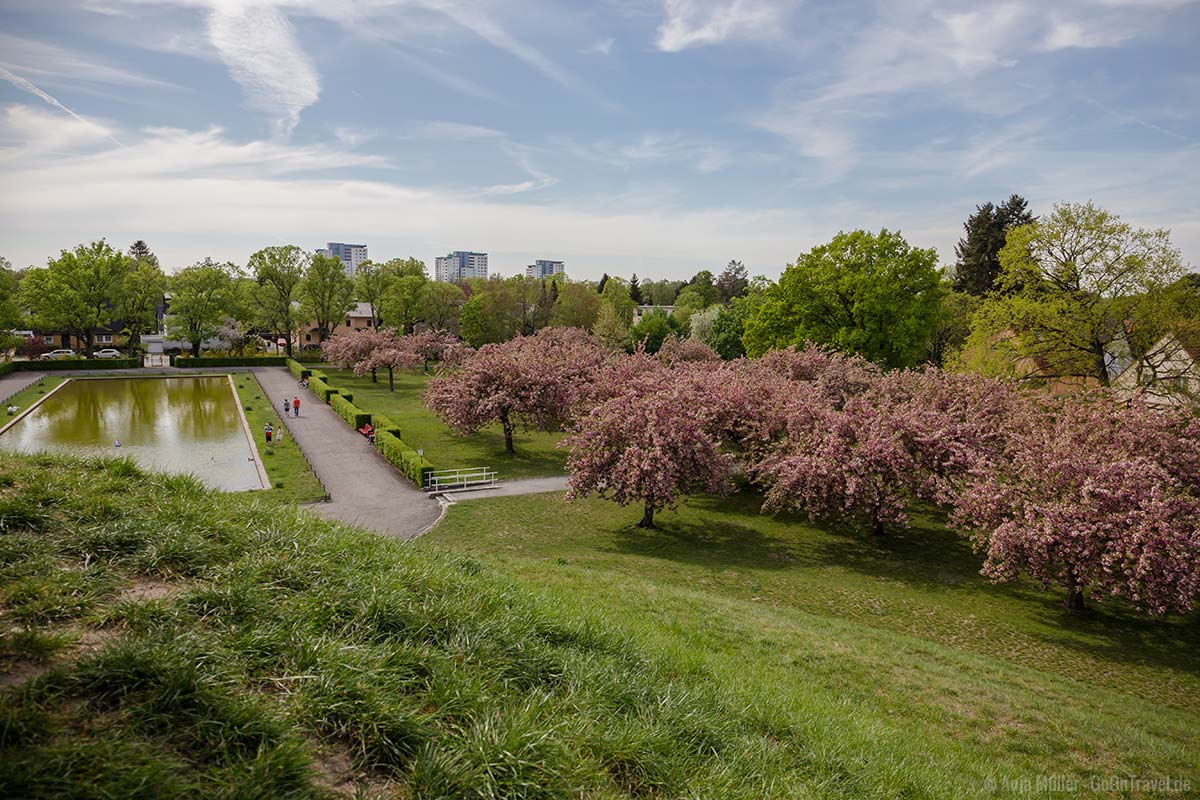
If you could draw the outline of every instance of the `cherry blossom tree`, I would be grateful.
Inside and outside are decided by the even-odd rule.
[[[440,361],[450,351],[459,345],[458,339],[448,331],[428,329],[406,335],[403,339],[406,347],[421,357],[424,371],[428,371],[430,361]]]
[[[380,368],[386,368],[388,372],[389,391],[395,391],[394,384],[394,374],[396,370],[406,370],[415,369],[423,364],[423,356],[416,352],[400,337],[395,337],[393,342],[383,342],[358,363],[354,365],[354,371],[357,376],[369,371],[374,375],[376,370]]]
[[[705,420],[698,410],[704,401],[685,381],[656,385],[642,379],[600,403],[578,421],[575,430],[559,444],[570,449],[567,466],[570,473],[568,499],[594,494],[611,499],[623,506],[634,502],[643,504],[643,515],[637,527],[653,528],[655,511],[673,506],[680,495],[701,492],[721,492],[727,489],[731,460],[719,452],[717,443],[705,428]]]
[[[359,331],[335,334],[320,344],[323,359],[339,368],[346,369],[354,368],[375,350],[394,342],[396,337],[388,331],[364,331]],[[375,380],[374,371],[371,378]]]
[[[998,582],[1028,574],[1047,588],[1054,584],[1066,588],[1066,607],[1075,613],[1085,610],[1085,595],[1119,597],[1150,613],[1189,612],[1200,597],[1200,426],[1183,414],[1155,411],[1140,405],[1121,408],[1104,395],[1025,404],[1025,414],[1013,423],[1008,461],[981,470],[957,498],[954,521],[971,531],[973,544],[987,555],[982,572]]]
[[[669,365],[687,362],[720,362],[720,356],[708,345],[696,338],[681,339],[672,333],[664,341],[655,355],[662,362]]]
[[[602,373],[609,354],[581,329],[547,328],[532,336],[519,336],[508,342],[483,345],[479,350],[464,355],[460,362],[446,365],[430,383],[426,393],[426,404],[459,434],[468,435],[487,425],[498,422],[504,431],[507,452],[514,452],[513,436],[517,426],[546,430],[561,430],[571,418],[581,398],[588,396],[588,386]]]
[[[833,404],[840,404],[844,398],[861,394],[874,388],[881,372],[878,366],[857,355],[848,355],[808,342],[803,348],[795,347],[772,350],[757,359],[758,367],[776,372],[792,381],[813,385]]]

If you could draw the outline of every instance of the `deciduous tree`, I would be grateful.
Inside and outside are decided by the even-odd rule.
[[[299,294],[304,312],[317,323],[318,341],[322,342],[329,337],[332,328],[340,323],[354,306],[354,281],[346,274],[344,265],[340,258],[318,254],[310,259],[304,273],[304,279],[299,286]]]
[[[288,356],[292,355],[293,342],[295,331],[306,320],[298,304],[300,287],[303,281],[309,257],[304,251],[294,245],[267,247],[252,254],[247,265],[259,287],[256,297],[257,315],[262,325],[284,339]]]
[[[38,327],[50,330],[64,330],[83,340],[89,356],[93,351],[96,330],[113,323],[120,299],[121,290],[132,266],[131,259],[102,240],[86,245],[81,244],[71,251],[64,250],[58,259],[50,261],[45,271],[33,270],[21,281],[21,305],[31,310]]]
[[[231,306],[233,289],[232,265],[215,263],[209,258],[183,269],[170,278],[171,299],[168,310],[167,324],[168,336],[189,342],[193,357],[198,357],[204,341],[217,335],[220,327]]]

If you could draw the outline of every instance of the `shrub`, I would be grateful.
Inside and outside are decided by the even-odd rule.
[[[18,361],[10,362],[10,371],[54,371],[88,369],[123,369],[140,368],[142,364],[142,359],[94,359],[74,358],[68,359]],[[6,374],[3,370],[0,374]]]
[[[389,430],[376,433],[375,443],[378,451],[419,487],[424,487],[427,481],[427,477],[435,468],[406,443]]]
[[[377,433],[385,431],[391,432],[398,438],[402,438],[401,433],[400,426],[386,416],[381,414],[372,414],[373,418],[372,423]]]
[[[302,380],[306,378],[310,378],[313,372],[314,371],[305,367],[295,360],[289,358],[286,362],[286,366],[298,380]]]
[[[357,430],[372,422],[372,414],[363,411],[353,404],[347,396],[334,394],[330,398],[329,405],[337,413]]]
[[[287,359],[282,356],[230,357],[203,357],[195,358],[188,356],[177,356],[174,360],[174,367],[225,367],[248,366],[285,366]]]
[[[311,376],[309,386],[310,390],[319,398],[324,402],[329,403],[331,396],[339,394],[338,390],[331,388],[324,380]]]

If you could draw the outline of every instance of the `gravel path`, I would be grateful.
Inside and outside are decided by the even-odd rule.
[[[19,371],[0,376],[0,402],[4,401],[45,376],[44,372],[31,372]]]
[[[318,400],[310,390],[299,390],[296,379],[282,366],[252,369],[268,401],[277,406],[283,397],[298,395],[301,400],[300,416],[284,419],[289,433],[299,445],[332,498],[329,502],[314,504],[310,508],[325,517],[361,526],[386,534],[406,539],[420,535],[437,521],[441,510],[438,502],[415,487],[328,406]]]
[[[445,493],[446,500],[453,502],[498,497],[562,491],[566,491],[568,476],[549,477],[524,479],[500,482],[494,487],[474,490],[454,491]]]

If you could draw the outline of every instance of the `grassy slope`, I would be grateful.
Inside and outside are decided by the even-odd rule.
[[[766,693],[747,705],[743,693],[686,649],[645,647],[627,635],[624,623],[545,601],[471,559],[437,553],[329,523],[300,510],[262,501],[260,494],[212,494],[188,477],[144,474],[126,460],[76,462],[36,455],[5,460],[0,469],[0,700],[0,797],[327,797],[336,789],[345,796],[585,798],[644,797],[940,797],[959,780],[940,763],[908,762],[873,721],[862,722],[851,703],[796,712]]]
[[[852,532],[828,531],[794,519],[761,517],[749,498],[720,501],[696,499],[661,517],[660,531],[646,532],[631,528],[639,513],[597,500],[566,503],[559,493],[461,503],[422,541],[491,563],[522,580],[542,586],[547,599],[566,608],[586,607],[627,623],[645,647],[670,653],[715,676],[746,703],[780,703],[787,718],[811,730],[824,730],[828,747],[903,765],[900,769],[941,785],[947,795],[975,795],[994,772],[1017,779],[1063,774],[1081,782],[1081,795],[1094,775],[1182,776],[1200,784],[1200,620],[1156,622],[1110,606],[1082,620],[1063,615],[1057,594],[1025,585],[993,586],[978,575],[979,561],[962,541],[928,518],[918,517],[915,528],[878,544]]]
[[[425,457],[439,469],[490,467],[498,470],[501,479],[510,479],[563,474],[567,452],[555,448],[561,435],[535,431],[519,431],[514,439],[515,455],[505,452],[503,432],[497,424],[468,437],[458,436],[425,407],[422,397],[428,376],[421,373],[396,373],[395,392],[389,392],[386,371],[379,371],[379,382],[373,384],[369,375],[357,377],[349,370],[326,369],[332,385],[352,391],[355,404],[366,411],[384,414],[401,426],[404,438],[412,447],[424,449]]]
[[[283,404],[271,404],[250,372],[233,373],[239,397],[272,485],[266,495],[272,499],[302,503],[320,501],[326,493],[291,435],[286,435],[282,443],[277,441],[269,452],[262,443],[261,433],[268,421],[276,431],[283,426],[277,411]]]

